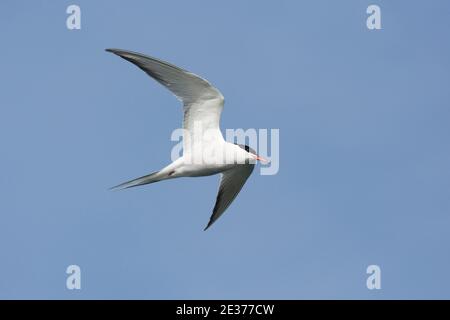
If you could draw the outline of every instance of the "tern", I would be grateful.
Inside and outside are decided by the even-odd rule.
[[[180,177],[195,177],[221,174],[220,184],[212,214],[204,230],[206,230],[221,216],[234,200],[253,171],[256,160],[268,162],[247,145],[236,144],[225,141],[221,132],[219,122],[224,103],[224,98],[220,91],[213,86],[206,80],[190,72],[162,60],[131,51],[118,49],[106,49],[106,51],[113,53],[132,63],[144,71],[151,77],[169,90],[183,103],[183,152],[182,156],[160,170],[118,185],[111,189],[121,189],[134,187]]]

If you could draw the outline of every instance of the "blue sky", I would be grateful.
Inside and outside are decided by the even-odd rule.
[[[0,77],[0,195],[0,298],[117,299],[209,299],[220,298],[311,299],[450,298],[450,151],[449,147],[450,91],[450,3],[446,1],[291,1],[193,1],[2,1],[0,5],[1,70]],[[131,64],[104,51],[108,47],[128,49],[162,58],[207,78],[224,93],[226,101],[221,128],[280,128],[280,171],[274,176],[253,175],[225,215],[207,233],[202,231],[210,216],[217,190],[218,176],[168,181],[119,192],[110,192],[107,187],[164,167],[170,160],[170,133],[181,125],[181,109],[176,98]],[[382,290],[366,289],[366,267],[374,263],[382,267]],[[82,290],[66,290],[66,268],[73,263],[82,269]],[[370,31],[366,28],[367,5],[379,4],[382,15],[382,30]],[[66,29],[66,7],[78,3],[82,13],[82,30]]]

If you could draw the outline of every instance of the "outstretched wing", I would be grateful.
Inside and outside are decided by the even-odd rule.
[[[194,139],[201,139],[205,130],[209,130],[208,133],[213,134],[214,138],[223,139],[219,125],[221,112],[222,112],[224,101],[223,95],[206,80],[194,74],[169,63],[155,58],[138,53],[130,51],[118,49],[106,49],[106,51],[111,52],[125,59],[134,64],[144,71],[158,82],[168,89],[183,103],[184,111],[183,127],[190,132],[194,132],[194,124],[198,130],[200,135]],[[184,152],[189,151],[191,145],[184,145]]]
[[[205,229],[204,230],[208,229],[225,211],[233,201],[236,197],[251,174],[254,168],[254,164],[242,164],[235,167],[222,173],[218,194],[216,199],[216,203],[209,221]]]

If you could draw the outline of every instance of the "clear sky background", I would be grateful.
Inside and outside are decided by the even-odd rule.
[[[62,299],[125,298],[149,299],[276,298],[296,299],[311,298],[450,298],[450,43],[450,2],[446,0],[418,1],[183,1],[0,1],[0,153],[0,298],[58,298]],[[159,57],[205,77],[221,90],[226,99],[221,128],[280,128],[280,172],[275,176],[261,176],[257,169],[232,205],[214,227],[203,233],[214,204],[219,176],[174,180],[118,192],[109,192],[108,187],[153,171],[169,163],[172,146],[169,134],[181,125],[181,107],[173,95],[129,63],[103,50],[109,47],[128,49]],[[82,269],[82,290],[66,290],[66,266],[77,263]],[[382,30],[372,32],[366,28],[367,5],[378,4],[382,11]],[[66,7],[78,3],[82,12],[82,29],[71,31],[66,28]],[[382,290],[366,289],[366,268],[373,263],[382,269]]]

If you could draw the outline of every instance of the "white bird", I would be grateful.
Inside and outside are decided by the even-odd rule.
[[[169,165],[158,171],[124,183],[112,188],[128,188],[180,177],[189,177],[206,176],[221,173],[221,180],[213,212],[207,225],[204,230],[208,229],[224,212],[236,197],[254,169],[255,160],[267,161],[256,154],[254,150],[247,146],[230,143],[225,141],[220,130],[219,122],[224,103],[224,96],[206,80],[192,73],[161,60],[141,54],[129,51],[117,49],[105,49],[136,65],[154,79],[172,92],[183,104],[184,117],[183,122],[183,155]]]

